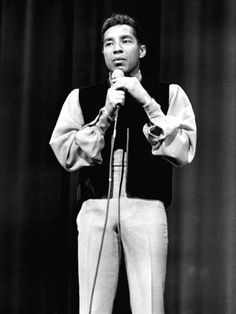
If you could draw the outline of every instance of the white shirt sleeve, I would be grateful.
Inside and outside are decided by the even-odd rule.
[[[144,125],[143,131],[145,136],[152,146],[152,154],[162,156],[176,166],[181,166],[189,163],[193,160],[196,150],[196,137],[197,139],[195,117],[189,98],[181,87],[175,84],[171,84],[169,90],[169,107],[166,115],[162,112],[161,107],[154,99],[148,104],[144,105],[144,108],[149,118],[150,123]]]
[[[50,144],[60,164],[68,171],[73,171],[85,166],[102,163],[101,151],[105,145],[104,138],[104,133],[109,126],[111,121],[104,107],[102,108],[95,120],[84,126],[84,120],[81,108],[79,102],[79,89],[74,89],[68,96],[63,105],[51,137]],[[155,155],[160,155],[167,159],[176,166],[180,166],[191,162],[194,157],[196,148],[196,127],[195,118],[190,101],[181,87],[171,83],[169,94],[169,108],[166,116],[162,111],[160,105],[153,99],[150,103],[145,105],[144,108],[149,118],[150,123],[145,125],[143,129],[145,135],[152,147],[152,153]]]
[[[70,92],[63,105],[49,143],[51,146],[60,164],[68,171],[73,171],[85,166],[102,163],[101,151],[104,146],[104,135],[105,130],[109,125],[108,116],[101,110],[97,118],[88,125],[84,125],[84,120],[81,108],[79,102],[79,89],[75,89]],[[98,126],[96,123],[99,118]]]

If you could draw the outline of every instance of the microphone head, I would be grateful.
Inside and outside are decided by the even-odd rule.
[[[112,77],[111,75],[112,79],[115,79],[119,77],[124,77],[124,72],[120,69],[115,69],[112,73]]]

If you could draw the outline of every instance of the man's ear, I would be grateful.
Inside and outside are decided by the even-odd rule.
[[[141,58],[145,57],[146,53],[146,46],[144,45],[140,45],[140,49],[139,47],[140,51],[139,54],[139,58]]]

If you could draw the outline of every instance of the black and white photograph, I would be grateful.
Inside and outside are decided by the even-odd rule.
[[[232,0],[172,0],[168,1],[100,0],[0,0],[0,266],[0,314],[236,314],[236,41],[236,3]]]

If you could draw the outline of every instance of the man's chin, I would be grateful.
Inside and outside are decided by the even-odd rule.
[[[116,65],[114,66],[112,71],[116,70],[117,69],[122,70],[125,74],[127,71],[127,70],[125,66],[123,65]]]

